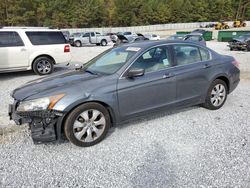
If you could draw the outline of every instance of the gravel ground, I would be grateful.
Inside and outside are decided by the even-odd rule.
[[[11,102],[9,94],[13,89],[30,80],[37,78],[32,72],[5,74],[0,75],[0,97],[0,108],[4,110],[0,114],[0,187],[104,187],[250,187],[250,116],[249,112],[250,104],[250,81],[247,73],[250,67],[246,60],[249,59],[250,53],[244,52],[231,52],[226,49],[226,43],[209,42],[208,45],[217,51],[232,55],[240,62],[243,73],[242,81],[236,90],[230,95],[224,107],[217,111],[210,111],[197,106],[177,111],[156,114],[112,128],[107,138],[98,145],[88,148],[79,148],[67,142],[56,144],[33,145],[32,141],[26,126],[17,127],[6,119],[7,104]],[[73,60],[83,62],[106,49],[101,47],[84,47],[82,48],[73,48]],[[57,73],[70,69],[61,66],[57,68]],[[7,125],[12,128],[1,128]]]

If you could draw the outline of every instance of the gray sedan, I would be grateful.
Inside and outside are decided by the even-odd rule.
[[[222,107],[226,100],[228,94],[234,90],[240,81],[240,72],[238,67],[238,63],[233,57],[221,55],[206,47],[190,41],[147,41],[149,42],[129,44],[108,50],[93,59],[79,70],[72,71],[62,74],[33,81],[13,91],[12,96],[15,102],[9,106],[9,116],[19,125],[25,123],[30,124],[32,140],[37,143],[59,140],[64,135],[75,145],[84,147],[96,144],[105,138],[108,131],[111,126],[125,121],[131,118],[135,118],[152,112],[178,108],[201,104],[206,108],[212,110],[216,110]]]

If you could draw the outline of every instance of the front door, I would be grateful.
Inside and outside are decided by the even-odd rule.
[[[119,79],[118,84],[118,95],[119,107],[121,118],[131,117],[143,112],[150,111],[158,108],[163,107],[170,105],[174,103],[176,98],[176,85],[174,73],[172,67],[172,60],[170,54],[170,49],[166,46],[162,46],[160,47],[152,48],[146,52],[141,56],[129,67],[128,71],[134,69],[138,68],[142,68],[145,70],[145,74],[142,76],[131,78],[126,78],[125,76]]]
[[[84,46],[85,43],[85,45],[90,43],[90,33],[88,32],[89,33],[85,33],[82,37],[81,41]]]
[[[18,33],[13,31],[0,31],[0,55],[1,59],[0,64],[0,70],[14,68],[24,68],[29,66],[28,52],[24,45],[24,44]]]

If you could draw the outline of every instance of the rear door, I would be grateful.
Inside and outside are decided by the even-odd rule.
[[[14,31],[0,31],[0,55],[1,59],[0,64],[0,71],[1,69],[18,68],[23,68],[28,67],[28,51],[25,47],[24,43],[18,33]]]
[[[210,78],[212,64],[210,52],[207,49],[196,46],[184,44],[175,44],[173,48],[176,66],[175,67],[176,85],[177,99],[178,105],[185,105],[197,103],[197,104],[201,102],[203,97],[206,92]]]
[[[119,108],[121,116],[124,120],[127,116],[128,117],[134,116],[140,113],[163,107],[174,104],[176,97],[176,86],[175,79],[172,67],[172,60],[170,50],[167,46],[163,46],[159,47],[156,47],[149,50],[142,55],[133,63],[129,69],[142,68],[145,70],[145,74],[139,77],[129,78],[123,77],[118,80],[118,94]]]

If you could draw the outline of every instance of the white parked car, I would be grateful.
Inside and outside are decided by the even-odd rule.
[[[160,40],[160,36],[155,34],[144,34],[144,37],[148,38],[150,40]]]
[[[112,41],[111,40],[110,36],[104,36],[100,34],[102,33],[96,32],[84,32],[86,33],[81,33],[74,36],[70,37],[69,41],[72,46],[80,47],[84,45],[94,44],[103,46],[107,46],[108,43]]]
[[[63,34],[60,30],[45,29],[15,28],[4,28],[0,30],[0,72],[10,72],[28,70],[33,70],[36,74],[43,75],[49,74],[53,72],[55,64],[64,63],[69,63],[71,59],[70,46],[67,42]]]

